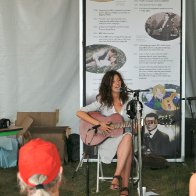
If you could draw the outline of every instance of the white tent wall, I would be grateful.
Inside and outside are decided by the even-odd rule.
[[[68,125],[72,128],[73,132],[78,129],[75,113],[79,106],[79,0],[16,0],[10,1],[0,0],[0,89],[0,118],[10,118],[13,123],[16,118],[17,111],[28,111],[35,112],[53,111],[57,108],[60,109],[59,125]]]
[[[68,125],[72,128],[73,132],[78,132],[79,121],[75,115],[76,110],[80,107],[79,72],[79,0],[0,0],[0,118],[10,118],[14,123],[17,111],[53,111],[57,108],[60,108],[59,125]],[[195,54],[196,48],[195,29],[196,15],[195,17],[196,4],[196,0],[187,0],[186,3],[186,91],[186,97],[192,96],[196,96],[196,84],[194,76],[196,72],[196,58]],[[189,104],[186,104],[186,116],[190,116]],[[195,102],[193,100],[193,111],[196,111]]]

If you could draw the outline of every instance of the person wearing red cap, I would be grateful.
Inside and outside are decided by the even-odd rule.
[[[59,196],[59,188],[61,180],[63,168],[62,168],[59,154],[55,144],[43,140],[39,138],[32,140],[24,145],[24,146],[20,148],[19,152],[18,167],[18,172],[17,176],[19,183],[20,188],[20,192],[29,196],[32,195],[40,195],[47,196],[45,195],[55,196]]]

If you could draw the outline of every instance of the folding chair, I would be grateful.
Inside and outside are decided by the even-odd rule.
[[[97,177],[96,192],[99,192],[99,185],[100,181],[112,180],[113,179],[113,175],[112,177],[108,176],[104,176],[102,162],[101,163],[101,158],[99,153],[99,149],[98,151],[97,164]],[[132,174],[129,180],[134,184],[136,184],[139,180],[139,166],[138,159],[136,157],[136,152],[134,152],[134,156],[132,161],[132,170],[131,175]],[[113,162],[117,162],[117,159],[113,159]],[[133,170],[134,168],[135,170],[134,172]],[[135,167],[133,167],[134,164]],[[132,175],[134,174],[135,176]]]

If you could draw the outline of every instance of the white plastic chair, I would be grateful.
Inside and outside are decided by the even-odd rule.
[[[102,164],[101,159],[99,152],[99,149],[98,151],[97,166],[97,179],[96,192],[99,192],[99,185],[100,181],[112,180],[113,179],[113,175],[112,177],[110,176],[104,176]],[[138,182],[139,180],[139,166],[138,161],[136,157],[135,155],[133,158],[132,164],[135,164],[135,168],[133,167],[131,167],[135,169],[136,170],[131,172],[135,174],[134,178],[133,175],[130,177],[130,182],[133,182],[134,184]],[[118,159],[113,159],[113,162],[116,162],[117,160]]]

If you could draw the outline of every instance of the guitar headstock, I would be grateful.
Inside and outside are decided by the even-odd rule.
[[[159,116],[158,120],[158,124],[163,125],[173,125],[175,123],[175,119],[174,116],[169,115],[165,115],[163,116]]]

